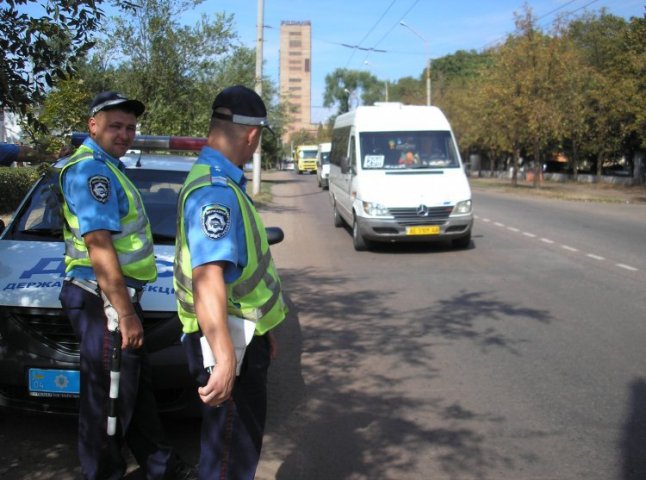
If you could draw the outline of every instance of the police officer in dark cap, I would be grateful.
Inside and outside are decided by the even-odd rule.
[[[272,259],[262,221],[245,190],[246,182],[242,167],[252,156],[260,141],[262,128],[269,128],[265,105],[257,93],[243,86],[232,86],[220,92],[213,103],[208,138],[180,193],[174,277],[179,316],[182,323],[189,367],[198,384],[198,392],[203,404],[199,480],[228,479],[242,480],[254,478],[260,455],[266,415],[267,370],[276,348],[272,330],[285,319],[287,309],[282,296],[280,280]]]
[[[121,479],[126,471],[126,463],[122,456],[122,446],[127,443],[147,479],[196,479],[196,471],[182,462],[170,447],[165,445],[152,389],[150,368],[144,338],[140,300],[144,286],[157,277],[150,224],[139,192],[125,174],[123,163],[119,160],[133,144],[138,117],[146,110],[142,103],[117,92],[103,92],[95,97],[90,106],[88,126],[90,135],[70,158],[61,171],[60,184],[64,199],[65,279],[60,295],[60,300],[80,342],[81,379],[78,446],[83,476],[87,479]],[[110,384],[110,359],[116,352],[120,358],[120,379]],[[109,431],[109,415],[114,415],[114,431]],[[119,394],[116,403],[110,399],[117,385]],[[108,406],[119,406],[117,413],[108,411]]]

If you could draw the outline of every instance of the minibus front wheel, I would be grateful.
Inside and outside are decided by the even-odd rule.
[[[369,249],[369,243],[363,236],[360,231],[356,215],[354,215],[353,218],[352,232],[353,244],[355,251],[365,251]]]

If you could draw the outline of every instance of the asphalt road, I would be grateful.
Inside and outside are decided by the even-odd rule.
[[[316,177],[278,171],[262,178],[272,184],[274,203],[261,211],[267,225],[282,226],[286,240],[272,248],[291,310],[287,319],[276,331],[280,344],[279,356],[271,367],[269,416],[258,480],[471,479],[490,480],[643,480],[646,476],[646,374],[645,370],[646,264],[642,243],[646,232],[646,205],[586,204],[521,197],[482,190],[474,190],[476,221],[471,249],[456,252],[445,246],[384,246],[369,252],[354,252],[349,230],[334,227],[327,192],[316,187]],[[0,415],[0,477],[36,480],[77,478],[74,420]],[[165,419],[169,437],[186,458],[197,461],[197,422]]]
[[[282,174],[273,181],[276,205],[264,214],[269,223],[283,226],[287,241],[272,249],[293,306],[292,318],[279,332],[287,349],[272,370],[273,403],[259,478],[287,480],[300,479],[646,479],[646,375],[644,366],[646,257],[642,251],[646,227],[646,205],[585,204],[474,191],[476,219],[472,249],[454,252],[447,247],[385,246],[371,252],[354,252],[348,230],[334,228],[327,193],[319,191],[313,177]]]

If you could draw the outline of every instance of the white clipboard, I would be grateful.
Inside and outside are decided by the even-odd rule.
[[[242,318],[228,315],[228,323],[229,333],[231,337],[236,357],[236,375],[239,375],[245,352],[247,347],[253,338],[255,331],[255,322]],[[204,368],[210,371],[215,366],[217,362],[206,338],[203,335],[200,339]]]

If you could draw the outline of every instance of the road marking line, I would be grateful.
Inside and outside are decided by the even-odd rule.
[[[620,263],[616,263],[615,266],[626,270],[634,272],[639,271],[639,269],[632,266]],[[588,253],[585,255],[589,258],[600,261],[605,261],[607,258],[592,253]],[[579,249],[564,244],[560,245],[562,249],[572,252],[579,252]],[[492,222],[496,226],[501,227],[505,227],[505,224],[498,222],[493,221],[488,218],[483,218],[482,221],[485,222]],[[549,244],[555,244],[556,242],[550,239],[541,236],[540,241]],[[538,237],[535,234],[528,232],[522,232],[522,235],[532,238]],[[517,233],[522,231],[515,227],[507,226],[506,229]]]
[[[638,271],[638,269],[634,267],[627,265],[619,263],[614,265],[618,266],[617,267],[625,269],[631,271]]]

